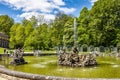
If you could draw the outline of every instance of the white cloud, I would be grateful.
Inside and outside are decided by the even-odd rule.
[[[92,6],[93,5],[94,5],[95,2],[99,0],[90,0]]]
[[[20,16],[19,17],[21,18],[26,17],[27,19],[31,17],[32,15],[36,16],[40,15],[44,15],[45,18],[50,19],[54,19],[55,17],[56,16],[50,13],[58,12],[53,10],[58,9],[56,10],[61,11],[65,13],[69,14],[75,11],[77,9],[73,8],[68,8],[66,7],[66,3],[62,0],[0,0],[1,3],[2,1],[2,3],[7,5],[16,10],[22,10],[23,13],[18,15]]]
[[[53,8],[57,8],[58,7],[55,3],[49,2],[46,0],[1,0],[6,3],[12,7],[16,9],[21,9],[26,12],[31,11],[36,11],[47,12],[51,12],[51,11]]]
[[[60,8],[59,7],[60,11],[62,11],[67,14],[74,12],[76,9],[74,8]]]
[[[24,17],[27,19],[31,18],[32,16],[36,16],[37,19],[39,17],[42,16],[46,19],[50,20],[51,18],[52,20],[56,17],[54,16],[56,15],[43,13],[33,12],[26,12],[20,15],[17,15],[21,18],[25,18]]]
[[[53,2],[57,5],[65,5],[65,3],[61,0],[53,0]]]
[[[9,5],[15,9],[21,9],[26,12],[33,11],[47,12],[52,12],[52,10],[56,8],[57,9],[59,9],[60,6],[67,5],[61,0],[0,0],[0,2],[3,2],[7,4],[8,5]]]

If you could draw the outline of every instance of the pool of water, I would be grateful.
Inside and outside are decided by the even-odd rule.
[[[32,56],[26,56],[25,59],[28,63],[29,64],[22,65],[12,66],[8,64],[11,60],[10,58],[4,58],[4,60],[2,61],[0,61],[0,64],[3,65],[12,70],[20,71],[30,73],[45,75],[56,76],[70,77],[75,78],[120,78],[120,58],[106,57],[98,57],[96,58],[98,63],[98,65],[97,66],[89,67],[82,67],[76,68],[61,66],[57,64],[57,56],[42,56],[38,57]]]

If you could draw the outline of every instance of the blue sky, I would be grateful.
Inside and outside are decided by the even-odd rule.
[[[63,12],[67,14],[71,14],[77,17],[79,16],[80,10],[84,7],[88,7],[86,8],[90,9],[94,3],[95,2],[98,0],[0,0],[0,15],[2,15],[6,14],[13,18],[14,18],[15,22],[20,22],[24,17],[28,19],[33,15],[37,17],[40,16],[44,16],[45,19],[54,19],[56,14],[56,13],[61,12]]]

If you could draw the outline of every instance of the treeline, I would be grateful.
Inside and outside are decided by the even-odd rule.
[[[57,13],[55,20],[49,24],[49,25],[45,23],[40,25],[38,25],[38,21],[33,15],[28,21],[27,19],[23,19],[21,23],[14,23],[13,19],[6,15],[1,15],[0,18],[0,31],[4,32],[10,36],[10,48],[22,47],[30,49],[44,49],[48,50],[51,49],[56,46],[65,46],[69,47],[74,45],[74,26],[73,28],[74,17],[69,15],[59,13],[58,15]],[[77,36],[76,43],[80,46],[84,44],[98,46],[108,46],[113,45],[115,46],[120,43],[120,0],[98,0],[90,10],[89,10],[85,7],[81,10],[80,15],[77,19]]]

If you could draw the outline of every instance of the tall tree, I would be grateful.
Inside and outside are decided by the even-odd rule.
[[[10,47],[13,48],[23,47],[24,43],[24,39],[25,41],[24,37],[25,33],[24,35],[24,26],[23,26],[19,23],[17,23],[13,25],[10,30]]]
[[[70,18],[70,16],[62,13],[59,13],[56,17],[53,23],[53,28],[52,26],[53,29],[52,34],[53,38],[52,36],[52,41],[55,47],[56,46],[63,46],[64,42],[63,44],[63,35],[65,35],[64,32],[65,25],[66,23]]]
[[[33,30],[33,31],[27,39],[26,38],[25,46],[33,47],[35,49],[42,49],[40,50],[44,49],[48,49],[49,48],[48,43],[49,45],[49,41],[50,37],[49,39],[48,26],[45,24],[43,24],[39,26]]]
[[[90,20],[89,10],[85,7],[81,10],[80,15],[77,20],[78,24],[77,23],[78,29],[77,31],[78,39],[77,41],[79,45],[86,44],[88,44],[89,46],[90,42],[90,38],[88,37],[90,37],[88,32],[89,28],[88,28]]]
[[[107,0],[98,0],[95,4],[90,11],[90,14],[92,18],[90,25],[91,24],[90,26],[96,29],[97,32],[95,33],[99,33],[97,34],[96,35],[96,39],[97,41],[96,41],[98,45],[101,45],[108,46],[112,44],[114,45],[116,44],[115,40],[117,37],[116,33],[118,33],[116,32],[120,29],[119,25],[120,25],[119,21],[120,22],[119,16],[120,17],[119,11],[120,9],[120,1],[118,0],[109,0],[111,1]],[[100,40],[100,42],[98,42],[99,38]],[[99,36],[100,38],[97,37]],[[99,34],[100,33],[100,36]]]
[[[63,32],[64,36],[63,34],[63,40],[64,46],[68,46],[69,47],[74,45],[74,26],[73,21],[74,21],[72,17],[70,17],[68,21],[65,23],[64,28],[64,34]]]
[[[14,20],[7,15],[0,15],[0,31],[4,32],[8,35],[9,35],[10,29],[14,23]]]

